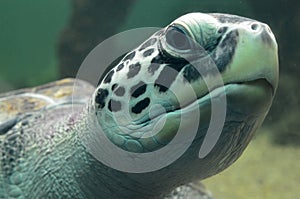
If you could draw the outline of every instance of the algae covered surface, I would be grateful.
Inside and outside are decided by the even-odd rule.
[[[300,181],[300,146],[284,145],[285,146],[272,143],[272,130],[264,128],[258,131],[241,158],[240,158],[231,166],[226,170],[215,176],[203,181],[203,182],[212,193],[216,199],[296,199],[300,197],[300,191],[299,187]]]

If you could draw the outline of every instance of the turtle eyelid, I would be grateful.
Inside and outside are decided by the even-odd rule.
[[[170,25],[166,28],[164,33],[166,34],[170,28],[173,28],[180,32],[188,37],[192,38],[192,37],[187,29],[183,26],[179,24],[174,23]]]

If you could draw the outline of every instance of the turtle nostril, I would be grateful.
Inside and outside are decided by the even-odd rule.
[[[255,31],[258,30],[259,26],[257,23],[253,23],[251,26],[251,29]]]

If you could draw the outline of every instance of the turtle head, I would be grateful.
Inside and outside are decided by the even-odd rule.
[[[260,125],[269,109],[278,83],[278,68],[277,45],[273,34],[266,24],[246,18],[224,14],[213,14],[191,13],[178,18],[169,25],[157,32],[135,49],[127,54],[118,64],[107,73],[93,95],[93,106],[98,121],[109,140],[117,147],[132,154],[143,154],[161,151],[175,140],[179,129],[183,132],[180,140],[173,143],[187,143],[187,147],[183,148],[182,155],[165,168],[161,178],[165,176],[180,182],[184,179],[203,178],[214,174],[224,169],[237,159],[248,144],[253,133]],[[222,131],[215,145],[205,158],[199,158],[198,154],[207,132],[212,114],[211,105],[212,98],[216,99],[221,96],[226,96],[225,118]],[[169,167],[176,168],[177,174],[171,174],[173,170]]]

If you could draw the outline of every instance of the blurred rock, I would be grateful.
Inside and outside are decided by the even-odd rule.
[[[125,20],[131,6],[136,0],[125,0],[121,1],[113,0],[108,1],[86,0],[72,0],[73,8],[73,12],[72,12],[69,24],[64,30],[61,36],[58,48],[58,54],[60,62],[59,64],[61,78],[66,77],[74,77],[80,65],[89,52],[99,43],[109,37],[117,33],[117,29],[123,22]]]

